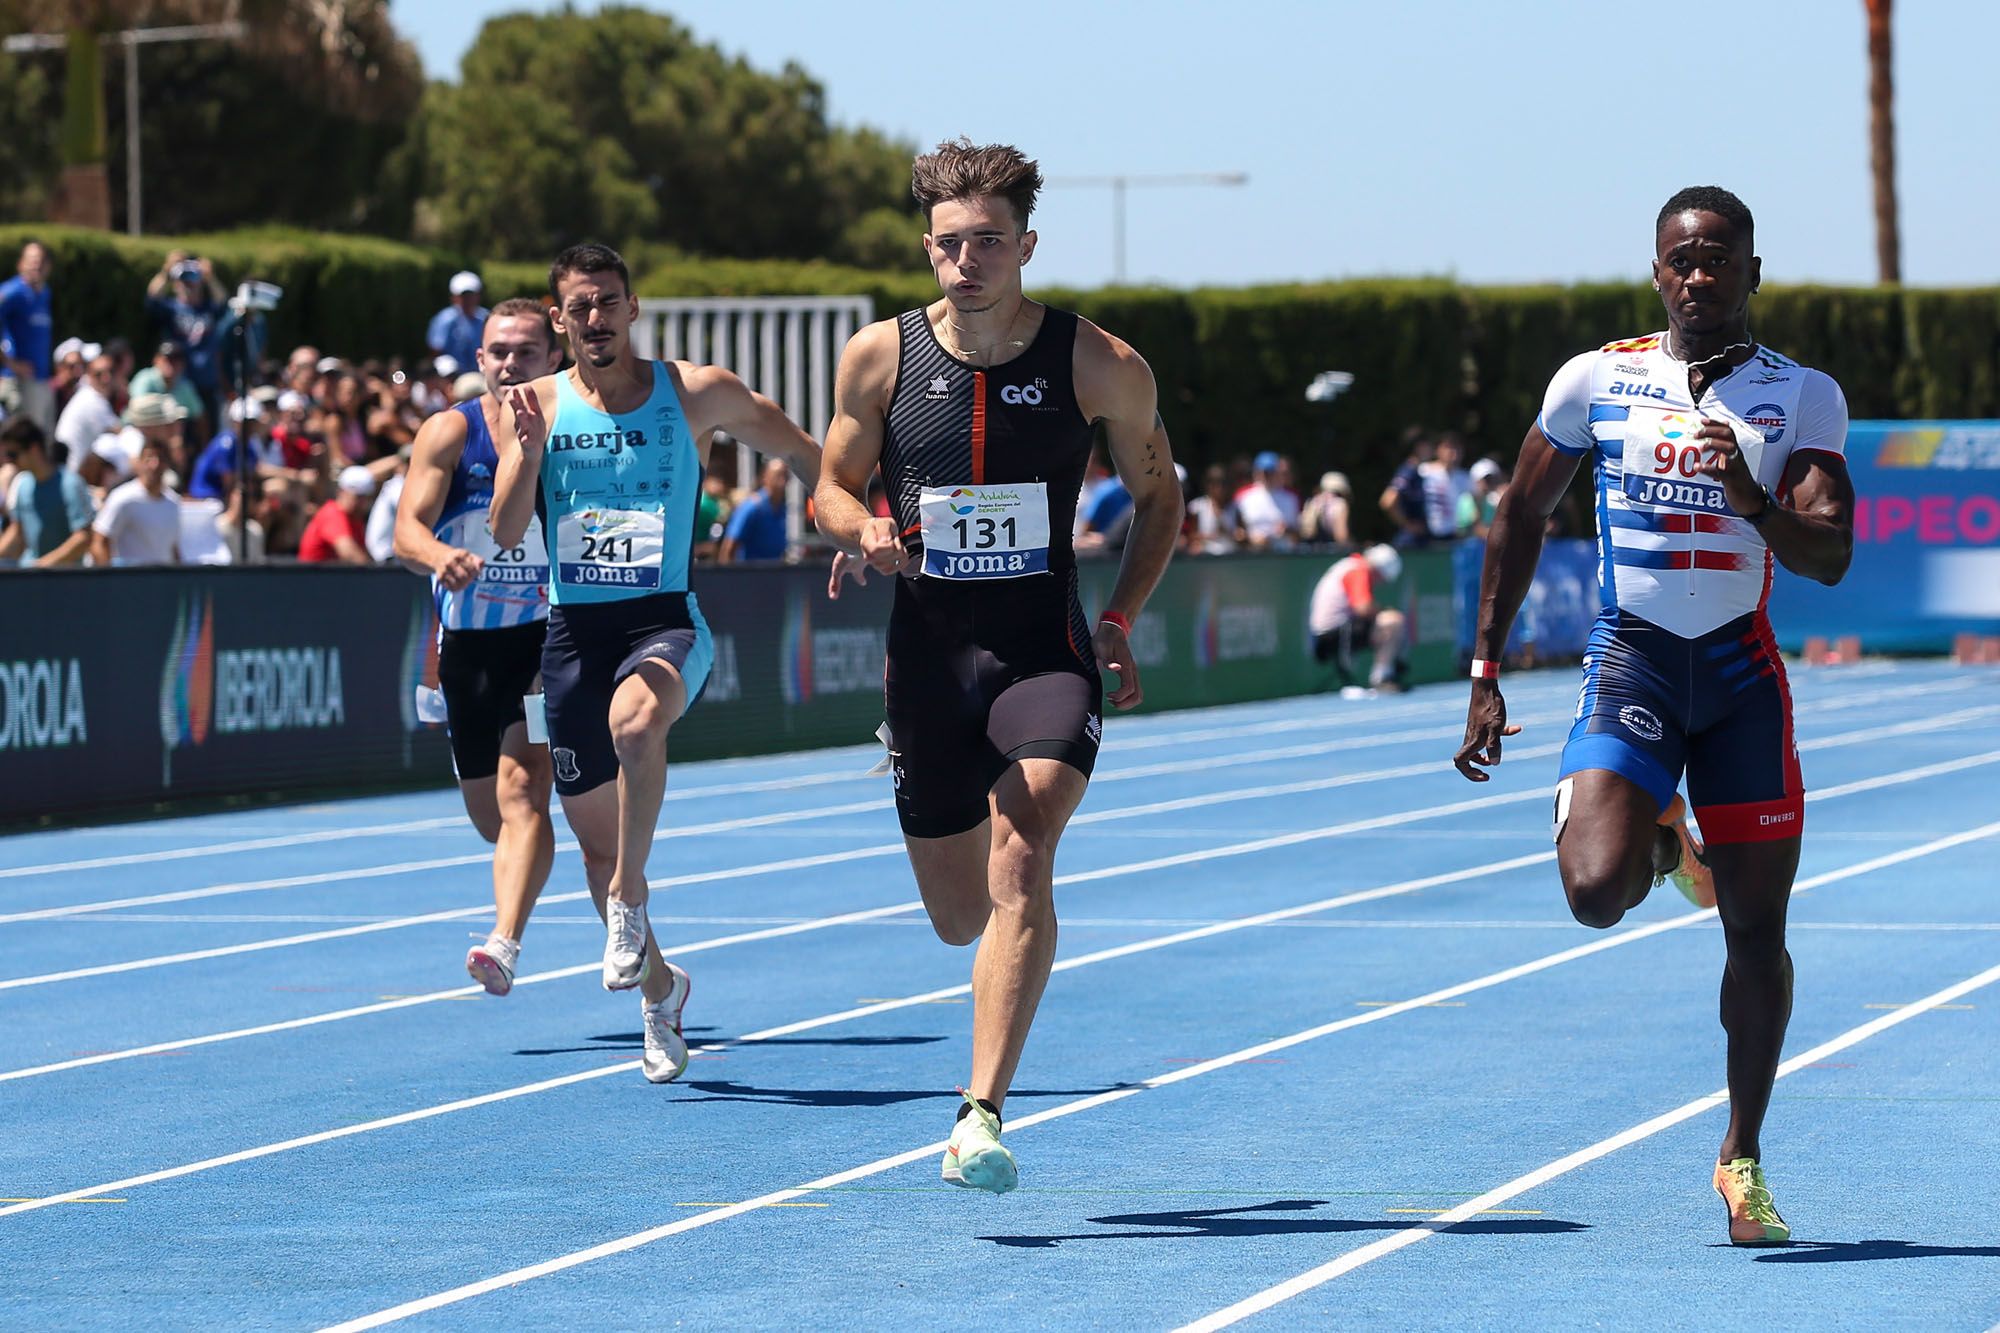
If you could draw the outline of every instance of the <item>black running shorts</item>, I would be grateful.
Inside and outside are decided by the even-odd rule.
[[[455,773],[462,782],[495,776],[504,734],[513,725],[524,722],[523,696],[533,692],[541,664],[546,625],[538,621],[505,628],[443,631],[439,647],[438,676],[446,707],[448,732]]]
[[[565,796],[584,793],[618,776],[618,763],[609,728],[609,706],[616,688],[648,658],[662,659],[679,672],[687,692],[686,711],[691,711],[705,686],[714,657],[709,631],[691,594],[667,593],[623,600],[552,607],[541,666],[550,749],[557,791]]]

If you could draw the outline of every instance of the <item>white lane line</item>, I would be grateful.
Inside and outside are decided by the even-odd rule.
[[[1499,874],[1553,859],[1553,853],[1538,853],[1341,895],[1291,907],[1225,921],[1059,961],[1053,971],[1067,971],[1139,953],[1357,903],[1416,892],[1429,887]],[[640,1061],[629,1061],[305,1136],[116,1181],[115,1189],[134,1188],[317,1144],[526,1096],[636,1069]],[[971,993],[966,983],[917,995],[873,1003],[694,1047],[693,1051],[712,1053]],[[113,1185],[96,1185],[0,1207],[0,1218],[113,1191]]]
[[[1360,1027],[1466,995],[1714,917],[1711,908],[1635,928],[1476,979],[1259,1044],[1137,1083],[1053,1107],[1009,1123],[1011,1133],[1235,1066],[1342,1031]],[[919,1161],[943,1150],[943,1140],[807,1183],[706,1212],[328,1327],[321,1333],[347,1333],[377,1327],[644,1246],[665,1238]],[[1795,894],[2000,833],[2000,821],[1808,879],[1795,887]],[[1494,1206],[1489,1196],[1463,1206],[1473,1210]],[[1891,1025],[1893,1013],[1864,1026]],[[1943,1003],[1955,990],[1931,997],[1931,1002]],[[1412,1230],[1428,1232],[1442,1221]]]
[[[463,827],[467,824],[463,813],[391,824],[347,827],[254,837],[237,841],[20,866],[0,867],[0,879],[188,859],[352,839]],[[1118,750],[1140,749],[1283,732],[1296,732],[1303,725],[1373,725],[1394,716],[1420,715],[1435,709],[1431,703],[1414,701],[1390,711],[1340,712],[1323,720],[1296,716],[1265,723],[1161,732],[1119,739]],[[852,767],[783,777],[720,783],[667,791],[668,807],[680,802],[867,780],[868,751],[858,751]],[[558,824],[565,822],[559,807],[551,813]],[[337,809],[338,806],[316,805],[306,809]],[[755,764],[759,757],[741,761]]]
[[[1694,1100],[1519,1177],[1422,1224],[1399,1231],[1181,1327],[1178,1333],[1213,1333],[1468,1220],[1485,1210],[1493,1209],[1541,1185],[1729,1102],[1726,1088]],[[2000,980],[1998,965],[1861,1025],[1783,1062],[1776,1073],[1780,1079]]]
[[[68,1060],[0,1072],[0,1083],[220,1042],[313,1026],[478,993],[479,987],[467,986],[235,1030],[76,1057]],[[1428,807],[1346,824],[1333,825],[1276,840],[1266,838],[1208,850],[1179,858],[1155,859],[1055,877],[1057,887],[1181,864],[1252,853],[1293,842],[1338,837],[1349,831],[1418,822],[1468,810],[1548,799],[1542,790],[1488,796],[1444,806]],[[847,913],[765,933],[733,938],[728,943],[800,933],[850,922],[856,914]],[[515,987],[590,973],[602,965],[594,962],[515,978]],[[867,910],[879,916],[922,909],[920,899]],[[695,946],[676,944],[662,948],[676,956],[695,951]],[[586,896],[580,893],[543,899],[548,902]],[[353,934],[361,929],[327,933]],[[712,941],[700,947],[722,947]]]

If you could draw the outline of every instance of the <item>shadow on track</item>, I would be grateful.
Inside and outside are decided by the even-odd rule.
[[[1093,1224],[1143,1229],[1048,1236],[984,1236],[979,1239],[1017,1248],[1051,1248],[1066,1241],[1251,1237],[1400,1231],[1421,1223],[1393,1218],[1358,1220],[1324,1217],[1284,1217],[1271,1214],[1301,1213],[1328,1206],[1328,1200],[1288,1199],[1230,1208],[1131,1213],[1088,1218]],[[1486,1235],[1566,1234],[1588,1229],[1585,1224],[1553,1219],[1512,1218],[1461,1222],[1445,1229],[1459,1234]]]

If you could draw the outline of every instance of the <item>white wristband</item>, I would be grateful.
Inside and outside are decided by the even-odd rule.
[[[1498,680],[1500,673],[1500,663],[1476,658],[1471,661],[1470,672],[1470,679]]]

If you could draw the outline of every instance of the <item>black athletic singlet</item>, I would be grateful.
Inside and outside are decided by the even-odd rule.
[[[886,419],[881,471],[905,545],[922,561],[922,497],[973,487],[1017,487],[1039,483],[1046,488],[1047,547],[1043,570],[1014,577],[943,577],[933,571],[899,577],[889,636],[886,690],[899,815],[912,837],[943,837],[970,829],[987,818],[987,793],[1013,761],[1030,757],[1055,758],[1088,775],[1094,764],[1101,725],[1101,686],[1077,589],[1071,528],[1095,432],[1076,401],[1073,365],[1078,316],[1046,307],[1038,333],[1022,356],[998,366],[977,369],[945,353],[921,308],[899,316],[899,371]]]

